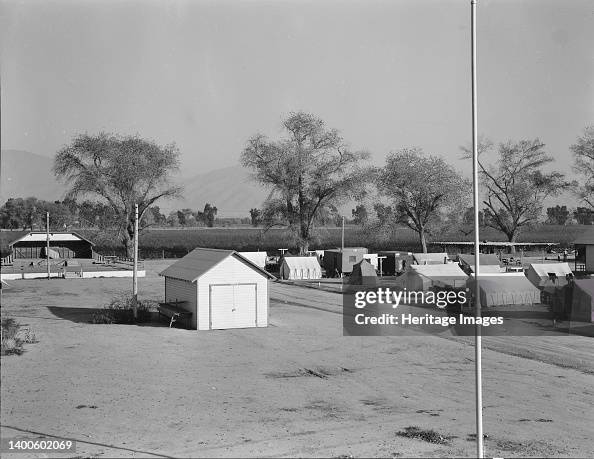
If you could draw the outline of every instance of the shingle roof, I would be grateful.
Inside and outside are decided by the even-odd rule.
[[[206,248],[197,248],[164,270],[159,273],[159,275],[193,282],[228,257],[233,256],[245,263],[263,275],[269,278],[275,278],[258,266],[235,251],[231,250],[227,250]]]
[[[594,244],[594,227],[591,228],[586,230],[574,241],[574,244]]]

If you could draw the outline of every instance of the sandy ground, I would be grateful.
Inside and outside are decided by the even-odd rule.
[[[78,441],[76,456],[119,457],[359,456],[406,457],[474,456],[475,445],[470,436],[474,431],[474,372],[472,339],[446,336],[368,337],[343,337],[338,294],[273,283],[269,328],[202,332],[168,328],[157,324],[138,326],[88,324],[89,308],[98,308],[115,293],[130,287],[130,279],[13,280],[2,296],[2,315],[10,315],[34,330],[40,343],[27,345],[24,355],[1,357],[1,438],[55,436]],[[577,336],[485,338],[483,358],[486,452],[488,456],[523,457],[529,456],[594,457],[594,362],[591,338]],[[164,281],[155,275],[168,261],[147,263],[147,277],[139,280],[141,297],[161,299]],[[395,435],[408,426],[420,426],[453,437],[449,445],[437,445]]]

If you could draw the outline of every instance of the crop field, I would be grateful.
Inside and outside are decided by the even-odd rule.
[[[288,230],[276,228],[265,231],[259,228],[248,227],[222,228],[163,228],[147,229],[141,233],[139,244],[141,258],[177,258],[183,256],[196,247],[206,247],[247,251],[264,250],[274,252],[280,248],[292,249],[296,246],[294,238]],[[416,233],[405,227],[396,227],[389,232],[379,233],[359,227],[349,226],[345,229],[345,246],[364,246],[372,251],[383,250],[392,250],[419,251],[420,247]],[[567,247],[586,227],[579,225],[562,226],[558,225],[542,225],[530,230],[526,230],[518,241],[545,242],[556,242]],[[91,229],[73,229],[96,243],[95,251],[107,255],[122,255],[123,251],[113,233],[107,234]],[[310,247],[312,249],[324,249],[341,246],[341,227],[328,227],[317,230],[316,237]],[[0,250],[3,256],[8,252],[8,243],[26,232],[22,231],[1,231],[0,236]],[[429,240],[472,241],[472,235],[465,236],[459,231],[432,236]],[[503,234],[489,228],[483,228],[481,232],[481,240],[500,241],[506,240]]]

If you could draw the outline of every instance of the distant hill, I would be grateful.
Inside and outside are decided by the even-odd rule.
[[[162,209],[167,210],[183,208],[190,208],[196,210],[201,210],[207,202],[218,207],[218,217],[249,217],[249,210],[254,207],[261,208],[264,201],[268,195],[267,191],[252,180],[247,170],[239,165],[220,169],[183,179],[182,184],[184,188],[184,199],[172,201],[163,201],[160,205]]]
[[[178,179],[185,188],[184,198],[171,201],[162,201],[157,203],[164,212],[187,207],[196,210],[202,210],[207,202],[217,206],[219,217],[249,217],[249,210],[253,207],[260,208],[267,195],[266,191],[251,180],[247,171],[239,165],[220,169],[190,177]],[[0,194],[1,203],[12,197],[27,197],[31,196],[50,201],[62,199],[66,191],[66,187],[56,180],[51,170],[53,162],[51,158],[25,151],[13,150],[2,150],[0,166],[1,171]]]
[[[51,169],[53,162],[52,158],[25,151],[15,150],[2,150],[0,157],[0,200],[2,203],[12,197],[26,197],[33,196],[41,199],[54,201],[62,198],[65,192],[65,187],[56,180]]]

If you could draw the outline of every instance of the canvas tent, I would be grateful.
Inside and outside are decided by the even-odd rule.
[[[372,254],[365,254],[363,255],[363,259],[369,262],[377,272],[378,268],[378,254],[376,253]]]
[[[497,273],[502,272],[499,259],[495,254],[479,254],[479,268],[481,273]],[[475,272],[475,256],[466,254],[458,254],[458,259],[460,266],[465,272],[469,274]]]
[[[584,279],[576,279],[574,282],[573,294],[571,312],[571,320],[577,321],[594,322],[594,278],[586,278]]]
[[[408,290],[419,291],[423,291],[428,290],[432,287],[460,287],[465,286],[468,277],[460,268],[457,264],[449,264],[433,265],[429,264],[427,265],[411,265],[408,269],[402,276],[402,283]]]
[[[567,284],[566,275],[572,273],[568,263],[548,263],[544,264],[540,263],[532,263],[526,271],[525,275],[535,287],[544,287],[551,278],[551,274],[555,278],[560,286]]]
[[[413,253],[413,259],[416,264],[421,265],[426,265],[445,264],[450,260],[448,254],[444,252],[438,252],[434,253]]]
[[[255,252],[237,252],[242,256],[261,268],[261,269],[265,269],[267,261],[267,253],[264,251],[257,251]]]
[[[316,256],[290,256],[288,257],[283,257],[280,268],[280,277],[283,279],[298,279],[302,280],[307,279],[319,279],[322,277],[321,268]]]
[[[349,284],[355,285],[370,286],[376,287],[377,283],[377,275],[374,267],[367,260],[363,260],[353,266],[353,270],[349,277]]]
[[[479,275],[479,283],[481,306],[488,307],[507,305],[535,304],[540,302],[540,291],[521,273],[501,273],[499,274],[493,274]],[[474,276],[467,280],[467,285],[470,290],[474,291],[475,287]]]

